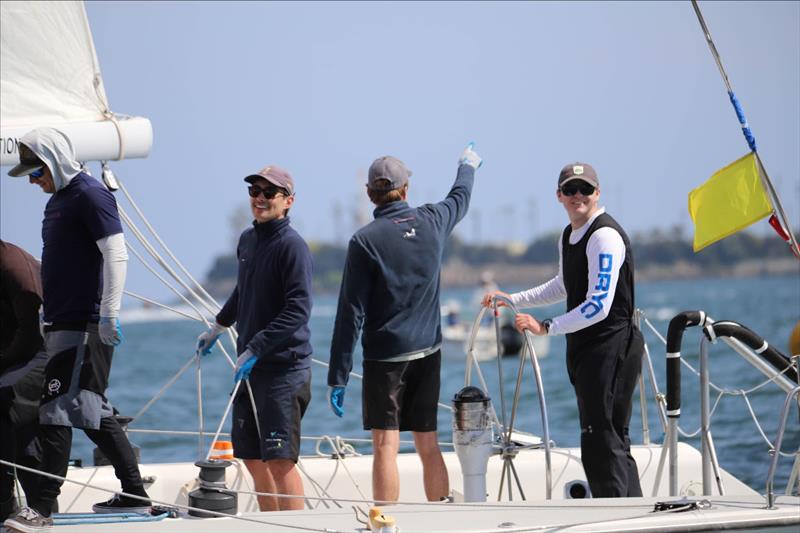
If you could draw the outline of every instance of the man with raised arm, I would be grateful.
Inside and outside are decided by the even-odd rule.
[[[290,173],[274,164],[243,178],[247,184],[254,224],[242,233],[237,247],[238,273],[236,288],[216,317],[216,323],[198,338],[197,353],[208,354],[221,333],[236,322],[238,332],[235,380],[240,383],[233,406],[233,423],[232,438],[235,457],[243,459],[254,480],[256,492],[296,496],[296,498],[280,498],[273,496],[257,496],[262,511],[303,509],[303,485],[296,465],[299,455],[302,418],[310,401],[311,355],[309,320],[312,307],[312,256],[306,243],[290,224],[288,213],[295,200],[295,185]]]
[[[131,445],[114,415],[114,409],[105,396],[114,349],[123,339],[118,318],[127,265],[127,254],[115,198],[105,186],[85,172],[76,159],[71,140],[60,131],[52,128],[38,128],[20,138],[20,163],[8,173],[15,177],[28,176],[29,182],[51,196],[46,205],[42,229],[43,246],[41,268],[45,349],[49,358],[45,372],[45,388],[39,412],[42,470],[62,477],[66,475],[72,440],[72,427],[81,428],[111,462],[124,491],[134,497],[117,495],[93,507],[96,512],[121,512],[147,509],[150,505]],[[43,476],[40,481],[39,497],[4,524],[13,529],[32,531],[52,526],[51,510],[60,492],[61,480]]]
[[[518,308],[552,304],[567,299],[567,313],[540,321],[530,315],[520,313],[514,318],[518,330],[528,330],[535,335],[567,335],[567,369],[577,397],[581,431],[581,458],[593,497],[625,497],[642,495],[636,463],[631,454],[628,429],[632,407],[632,397],[641,366],[644,339],[633,322],[634,302],[634,265],[631,245],[622,227],[599,206],[600,190],[598,177],[593,167],[584,163],[573,163],[562,168],[558,180],[557,199],[564,206],[570,222],[562,232],[559,243],[559,271],[554,278],[534,288],[510,295],[496,290],[485,295],[483,305],[490,306],[495,295],[507,296]]]
[[[437,405],[439,398],[441,357],[440,272],[444,247],[454,227],[467,214],[475,173],[482,161],[469,144],[461,156],[455,182],[443,202],[412,208],[406,202],[411,173],[401,161],[391,156],[379,157],[370,166],[366,193],[375,205],[374,220],[356,232],[349,244],[333,333],[328,379],[331,407],[337,416],[343,416],[345,390],[353,364],[353,352],[358,336],[362,336],[363,358],[362,413],[364,429],[372,431],[374,457],[372,477],[373,500],[381,502],[397,501],[399,497],[399,478],[397,464],[400,431],[412,431],[416,449],[422,461],[425,492],[429,501],[438,501],[449,496],[448,474],[437,441]]]

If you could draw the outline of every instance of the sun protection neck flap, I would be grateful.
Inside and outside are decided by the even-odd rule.
[[[72,178],[82,171],[82,167],[75,159],[74,151],[71,141],[61,132],[53,128],[39,128],[26,134],[19,141],[25,145],[40,159],[45,163],[52,173],[56,192],[67,186]]]

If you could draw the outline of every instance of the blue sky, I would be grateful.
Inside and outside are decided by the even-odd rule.
[[[87,9],[112,110],[151,118],[155,132],[151,157],[112,165],[158,231],[193,273],[202,278],[216,255],[233,250],[231,214],[247,204],[243,177],[271,162],[288,168],[295,178],[298,192],[291,219],[308,241],[345,242],[358,219],[372,216],[363,191],[366,170],[373,159],[387,153],[403,159],[412,171],[410,203],[438,202],[449,190],[463,146],[472,139],[485,162],[478,174],[470,212],[456,232],[470,242],[526,241],[565,225],[565,214],[555,199],[556,176],[562,165],[579,159],[595,165],[601,180],[602,202],[631,234],[680,224],[690,232],[686,194],[717,170],[748,151],[714,62],[689,2],[551,3],[454,2],[424,3],[88,2]],[[800,11],[799,2],[701,2],[701,8],[758,141],[759,150],[793,221],[800,217]],[[41,214],[47,197],[25,181],[0,178],[2,237],[39,254]],[[165,292],[143,275],[131,273],[129,289],[161,296]]]

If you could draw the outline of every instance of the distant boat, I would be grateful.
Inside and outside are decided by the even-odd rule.
[[[473,355],[479,361],[484,361],[496,358],[498,352],[496,331],[493,324],[480,326],[476,334],[473,347]],[[464,323],[458,323],[454,325],[443,325],[442,330],[444,349],[448,352],[458,352],[462,354],[467,351],[471,330],[471,325]],[[500,330],[501,356],[513,356],[518,355],[523,345],[522,335],[510,324],[503,324]],[[549,354],[550,340],[547,336],[535,336],[533,340],[533,346],[538,358],[544,358]]]

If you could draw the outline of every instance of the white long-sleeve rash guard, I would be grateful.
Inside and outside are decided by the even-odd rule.
[[[97,240],[96,243],[103,257],[103,289],[100,308],[100,317],[118,317],[121,304],[121,300],[126,277],[128,256],[123,233],[118,233]]]
[[[548,335],[566,334],[581,330],[601,321],[607,317],[615,294],[620,268],[625,258],[625,245],[619,233],[611,227],[603,227],[593,233],[589,238],[586,249],[588,265],[588,288],[585,300],[579,305],[565,313],[553,318]],[[515,306],[523,308],[553,304],[566,299],[567,293],[563,281],[563,257],[561,244],[563,237],[563,231],[558,241],[559,259],[558,274],[549,281],[528,290],[512,294],[511,299]],[[573,245],[580,241],[596,218],[606,210],[601,207],[582,227],[570,233],[569,243]]]

